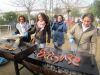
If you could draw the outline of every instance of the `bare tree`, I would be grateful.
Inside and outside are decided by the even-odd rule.
[[[65,6],[65,7],[69,8],[74,7],[78,7],[82,5],[84,2],[85,4],[85,0],[61,0],[62,2]]]
[[[86,0],[61,0],[61,1],[64,5],[65,8],[68,15],[67,15],[69,19],[69,14],[72,10],[73,13],[74,10],[72,9],[79,9],[79,8],[84,6],[85,4],[86,6]]]
[[[14,6],[18,7],[22,7],[26,9],[27,11],[29,23],[30,23],[30,18],[31,20],[30,14],[34,7],[33,7],[35,3],[36,0],[14,0],[14,2],[12,2]]]
[[[86,0],[61,0],[67,10],[73,8],[77,8],[83,5],[84,5],[84,4]]]

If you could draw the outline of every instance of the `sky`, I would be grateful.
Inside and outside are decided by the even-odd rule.
[[[0,12],[15,11],[17,11],[15,10],[20,11],[24,9],[20,7],[18,7],[13,6],[13,4],[11,2],[14,0],[0,0]],[[44,8],[42,2],[44,1],[42,0],[37,0],[39,1],[35,4],[35,8],[40,9]],[[87,5],[92,3],[94,1],[92,0],[86,0],[86,3]],[[15,1],[16,1],[17,0],[15,0]],[[82,1],[83,0],[81,0],[81,1]]]
[[[21,7],[17,7],[13,4],[12,3],[17,0],[0,0],[0,12],[15,11],[17,10],[18,11],[24,10],[25,9]],[[35,8],[39,9],[43,8],[43,4],[42,6],[41,2],[44,0],[40,0],[42,1],[39,3],[38,1],[35,5]]]

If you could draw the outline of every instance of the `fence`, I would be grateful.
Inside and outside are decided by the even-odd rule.
[[[10,25],[0,25],[0,35],[4,34],[3,35],[5,34],[3,33],[7,33],[7,34],[11,33],[12,30],[12,26]]]

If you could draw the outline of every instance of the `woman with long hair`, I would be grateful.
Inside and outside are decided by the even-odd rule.
[[[33,28],[31,33],[35,33],[35,44],[40,48],[45,48],[46,44],[46,40],[48,44],[49,43],[50,43],[51,32],[50,31],[49,19],[48,16],[43,13],[39,13],[36,18],[36,22],[35,23],[34,28]],[[46,32],[48,35],[47,39],[46,37]]]

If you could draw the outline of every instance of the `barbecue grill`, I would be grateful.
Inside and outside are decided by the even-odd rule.
[[[27,56],[29,55],[33,52],[33,48],[32,44],[24,42],[22,42],[20,46],[17,48],[15,49],[17,50],[11,50],[13,51],[1,48],[0,49],[0,57],[5,57],[3,58],[9,59],[15,62],[14,63],[14,64],[16,75],[19,75],[19,71],[24,67],[19,68],[18,65],[18,64],[22,64],[22,60],[24,56],[23,55],[24,52],[26,57]],[[12,45],[13,45],[14,42],[10,39],[9,40],[7,39],[5,40],[0,40],[0,45],[3,44],[7,44],[5,43]],[[17,53],[19,56],[16,57]],[[28,50],[29,50],[29,51],[28,52]],[[20,58],[20,56],[21,56],[21,57]]]
[[[99,73],[95,59],[96,58],[92,55],[81,53],[79,55],[82,60],[81,59],[80,65],[81,66],[77,67],[73,65],[69,65],[66,60],[60,61],[62,62],[52,63],[52,62],[48,60],[42,59],[37,58],[36,55],[39,51],[39,49],[34,45],[33,47],[32,44],[24,43],[22,45],[18,47],[19,48],[14,51],[11,51],[3,49],[0,49],[0,56],[4,57],[8,59],[10,59],[14,61],[15,71],[16,71],[16,75],[20,75],[20,70],[18,66],[19,63],[23,65],[30,71],[34,73],[34,72],[36,73],[37,72],[41,73],[45,75],[99,75]],[[45,48],[46,50],[50,50],[54,52],[54,53],[61,54],[68,54],[71,52],[59,51],[61,50],[56,50],[53,48]],[[91,55],[92,57],[92,62],[91,59]]]
[[[23,61],[23,65],[27,67],[25,68],[27,68],[32,72],[34,72],[36,67],[36,71],[42,73],[45,75],[99,75],[97,66],[94,55],[92,59],[93,59],[91,62],[91,53],[90,55],[88,54],[89,55],[82,53],[79,54],[79,55],[81,59],[80,65],[81,66],[77,67],[73,65],[69,65],[66,61],[67,60],[60,61],[62,62],[53,63],[49,61],[42,59],[37,58],[36,55],[38,52],[37,52],[36,48],[34,48],[34,52],[30,55],[24,58]],[[66,53],[62,51],[56,50],[53,48],[47,48],[45,49],[55,51],[55,53],[65,54],[69,52],[66,52]],[[92,64],[93,61],[94,64]],[[37,53],[35,53],[36,51]]]

